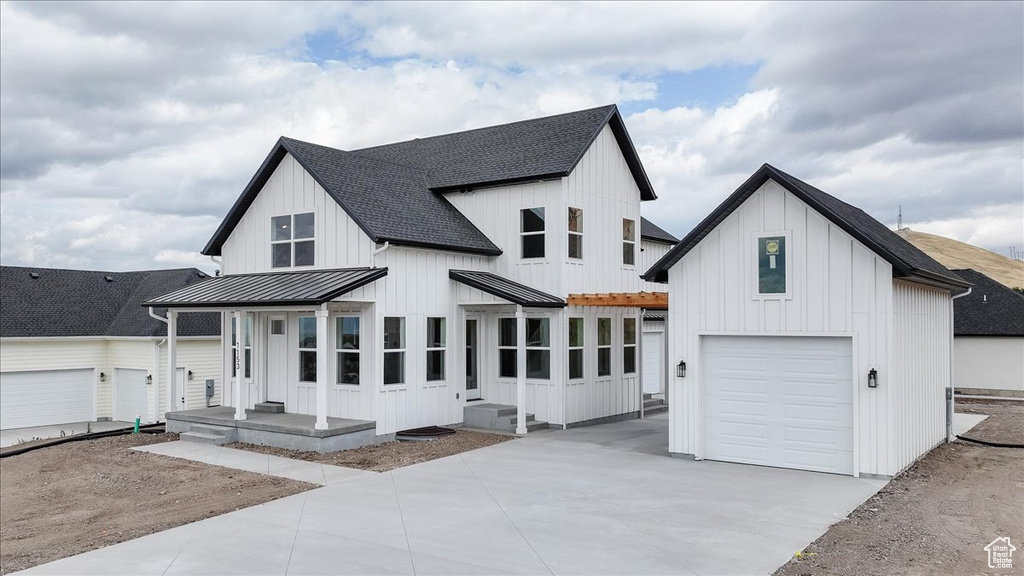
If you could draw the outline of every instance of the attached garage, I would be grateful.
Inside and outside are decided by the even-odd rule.
[[[952,299],[966,292],[970,285],[864,212],[766,164],[644,274],[647,281],[669,283],[668,349],[669,451],[678,456],[842,474],[893,476],[947,437],[945,391],[951,384],[952,348]]]
[[[146,378],[148,371],[140,369],[115,368],[114,371],[116,392],[115,397],[115,420],[127,422],[132,422],[139,416],[144,423],[148,418],[148,404]]]
[[[0,373],[0,421],[5,429],[52,425],[94,420],[94,371],[90,369],[10,372]]]
[[[704,457],[708,459],[846,474],[853,474],[853,396],[851,339],[846,338],[709,336],[702,339]]]

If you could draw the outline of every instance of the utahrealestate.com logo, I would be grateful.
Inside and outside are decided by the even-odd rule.
[[[1007,569],[1012,568],[1012,557],[1013,553],[1016,549],[1010,542],[1009,537],[1001,537],[996,539],[983,549],[988,553],[988,567],[992,569]]]

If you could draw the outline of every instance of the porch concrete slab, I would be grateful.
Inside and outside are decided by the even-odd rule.
[[[103,432],[133,427],[134,423],[119,421],[83,421],[49,426],[22,428],[16,429],[0,430],[0,448],[5,448],[20,443],[40,439],[47,439],[86,433],[87,431],[96,432]]]
[[[565,431],[549,430],[477,450],[380,474],[367,473],[312,491],[32,569],[28,573],[81,572],[96,566],[140,568],[135,572],[291,574],[741,574],[770,573],[883,486],[886,481],[713,462],[699,462],[663,456],[667,442],[667,419],[657,417]],[[192,535],[182,542],[183,529]]]
[[[373,472],[298,460],[224,447],[184,441],[177,441],[133,448],[136,450],[252,472],[322,485],[329,485],[343,482],[366,475],[377,475]]]

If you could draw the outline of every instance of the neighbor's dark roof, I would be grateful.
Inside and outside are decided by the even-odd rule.
[[[655,195],[616,106],[612,105],[593,109],[358,150],[344,151],[282,137],[239,197],[202,253],[219,256],[222,246],[287,152],[293,156],[373,241],[494,255],[502,251],[441,195],[445,192],[568,176],[606,124],[612,129],[644,200],[655,200]]]
[[[206,274],[194,268],[150,271],[112,272],[4,266],[0,270],[0,337],[84,337],[88,336],[153,337],[166,335],[166,324],[151,317],[142,305],[144,301],[157,295],[189,285],[206,278]],[[178,336],[215,336],[220,334],[220,315],[216,313],[184,314],[179,319]],[[162,309],[155,312],[163,315]]]
[[[450,279],[519,305],[527,307],[554,308],[566,307],[566,302],[560,298],[525,285],[489,272],[466,270],[449,270]]]
[[[894,277],[914,277],[956,288],[965,288],[970,285],[936,261],[863,211],[769,165],[765,164],[756,172],[670,251],[643,275],[646,280],[664,282],[667,278],[667,271],[768,180],[771,179],[812,207],[832,222],[872,250],[892,265]]]
[[[645,310],[643,314],[643,321],[666,321],[667,317],[667,311],[661,310]]]
[[[959,297],[954,300],[954,336],[1024,336],[1024,296],[979,272],[970,269],[954,270],[957,275],[974,284],[970,294]]]
[[[668,244],[675,244],[680,241],[669,233],[645,218],[641,216],[641,239]]]
[[[185,308],[217,307],[222,308],[237,306],[252,307],[290,305],[322,304],[387,275],[387,268],[353,268],[294,272],[278,272],[251,274],[238,274],[221,276],[151,299],[145,305]]]

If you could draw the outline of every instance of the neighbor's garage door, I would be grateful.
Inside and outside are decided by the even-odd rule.
[[[146,422],[148,418],[148,408],[146,378],[147,370],[115,368],[116,402],[116,420],[133,423],[136,417],[140,417],[142,422]]]
[[[0,373],[0,427],[7,429],[86,421],[93,419],[93,369],[75,370],[12,372]]]
[[[704,457],[709,459],[846,474],[853,474],[852,340],[847,338],[764,337],[703,337],[702,342],[703,378]]]

